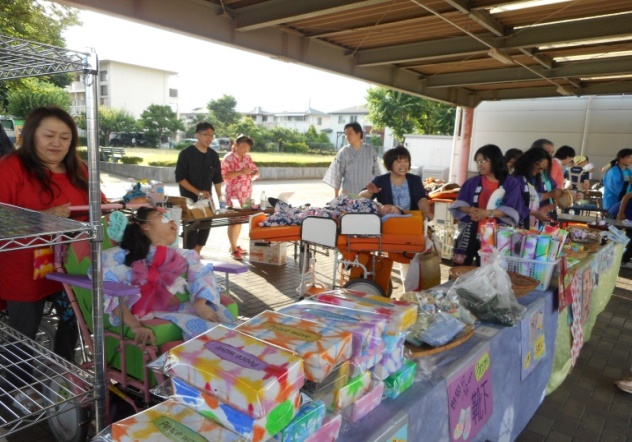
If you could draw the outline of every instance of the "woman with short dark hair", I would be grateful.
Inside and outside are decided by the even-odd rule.
[[[479,222],[489,219],[494,219],[501,224],[512,225],[517,225],[523,217],[527,215],[520,193],[520,184],[515,178],[509,175],[504,157],[499,147],[490,144],[482,147],[477,150],[474,157],[479,174],[467,180],[461,188],[455,202],[450,205],[449,209],[453,217],[458,220],[460,233],[454,247],[454,264],[459,265],[471,265],[475,262],[480,265],[480,258],[477,253],[481,246],[478,236]],[[502,197],[495,202],[491,199],[496,191],[501,188],[505,191]]]

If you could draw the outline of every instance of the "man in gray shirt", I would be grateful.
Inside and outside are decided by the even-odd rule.
[[[344,130],[346,138],[349,144],[345,145],[337,154],[332,163],[328,169],[323,181],[324,182],[334,188],[336,198],[341,194],[358,194],[372,181],[374,177],[384,173],[379,162],[377,153],[372,146],[363,143],[363,130],[359,123],[355,122],[345,125]]]

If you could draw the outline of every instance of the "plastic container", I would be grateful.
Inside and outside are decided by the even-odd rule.
[[[505,256],[501,256],[501,266],[507,271],[530,277],[540,282],[536,290],[548,290],[554,270],[559,260],[551,261],[542,261],[517,257]],[[491,264],[491,254],[487,253],[480,253],[481,257],[481,265]]]

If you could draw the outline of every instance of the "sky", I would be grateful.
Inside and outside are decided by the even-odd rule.
[[[179,111],[184,112],[197,107],[205,107],[210,100],[220,98],[225,94],[234,96],[237,100],[237,110],[245,112],[260,106],[265,110],[274,112],[304,110],[309,106],[320,111],[329,112],[363,104],[370,84],[318,70],[276,60],[256,54],[205,41],[93,12],[80,10],[80,17],[84,25],[68,28],[64,34],[67,48],[78,51],[94,48],[99,59],[113,60],[178,72],[178,76],[173,85],[179,90]]]

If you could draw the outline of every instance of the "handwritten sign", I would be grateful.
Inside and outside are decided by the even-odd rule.
[[[546,354],[544,327],[544,303],[542,299],[537,306],[528,310],[521,322],[521,352],[522,356],[521,379],[523,382],[535,368],[539,362]]]
[[[493,402],[491,368],[491,361],[489,351],[489,346],[485,346],[472,360],[466,367],[448,379],[448,398],[450,441],[469,441],[474,439],[480,430],[491,416],[493,408]]]

